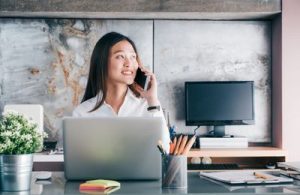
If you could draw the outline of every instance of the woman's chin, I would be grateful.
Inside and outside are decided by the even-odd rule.
[[[126,84],[128,85],[132,85],[134,82],[134,80],[129,80],[131,81],[127,81]]]

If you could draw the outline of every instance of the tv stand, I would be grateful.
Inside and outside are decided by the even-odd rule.
[[[225,135],[225,126],[223,125],[219,126],[214,126],[213,132],[213,136],[216,137],[224,137]]]
[[[213,125],[213,130],[211,131],[209,131],[209,133],[201,137],[226,137],[229,135],[225,135],[225,126],[223,125],[215,125],[214,127]]]

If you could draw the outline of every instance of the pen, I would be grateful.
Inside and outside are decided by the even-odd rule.
[[[255,172],[253,173],[255,177],[263,179],[273,179],[273,177],[262,173]]]
[[[167,154],[165,149],[163,147],[162,142],[160,139],[158,142],[157,148],[158,147],[161,153],[165,155]]]
[[[164,152],[162,148],[158,145],[157,146],[157,147],[161,153],[162,154],[164,155]]]

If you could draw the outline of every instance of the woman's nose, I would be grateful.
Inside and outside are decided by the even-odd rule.
[[[126,67],[130,67],[132,65],[132,61],[130,59],[126,58],[124,65]]]

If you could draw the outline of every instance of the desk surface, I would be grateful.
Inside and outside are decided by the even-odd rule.
[[[217,182],[206,179],[199,176],[199,173],[194,172],[190,172],[188,175],[188,188],[183,190],[169,189],[161,189],[161,181],[121,181],[121,189],[111,194],[166,194],[170,193],[175,194],[222,194],[253,194],[300,194],[300,181],[295,181],[294,184],[276,185],[244,185],[232,186]],[[45,181],[43,184],[35,182],[35,178],[36,172],[33,172],[33,177],[31,190],[30,194],[80,194],[79,189],[79,184],[83,182],[75,181],[66,181],[64,177],[63,172],[53,172],[51,182]],[[6,193],[0,193],[1,195]]]

